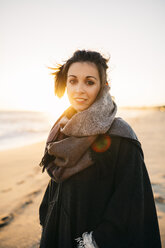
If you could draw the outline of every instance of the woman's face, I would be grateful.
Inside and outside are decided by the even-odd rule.
[[[95,100],[99,92],[101,85],[98,70],[95,64],[90,62],[76,62],[70,65],[67,75],[67,82],[66,84],[67,88],[67,92],[70,103],[73,107],[73,108],[79,112],[84,110],[88,108]]]

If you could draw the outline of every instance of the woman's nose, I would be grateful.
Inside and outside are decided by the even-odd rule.
[[[84,92],[84,87],[83,83],[80,82],[76,84],[75,91],[81,93],[79,92]]]

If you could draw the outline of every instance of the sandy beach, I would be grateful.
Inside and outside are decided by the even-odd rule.
[[[38,247],[41,231],[38,214],[38,208],[49,179],[48,175],[46,173],[42,174],[41,169],[38,165],[42,157],[45,145],[45,141],[35,144],[0,152],[0,197],[1,201],[0,206],[0,248],[33,248]],[[142,145],[144,153],[145,161],[153,189],[158,217],[162,243],[162,247],[165,247],[165,154],[165,113],[158,110],[151,109],[149,110],[143,110],[138,114],[131,117],[126,117],[125,120],[129,122],[135,131]],[[120,116],[125,115],[122,110]],[[2,225],[7,222],[9,224]]]
[[[38,207],[40,202],[46,186],[49,179],[46,173],[42,174],[41,169],[38,165],[42,156],[44,150],[45,142],[35,144],[19,148],[1,152],[0,155],[1,166],[0,181],[0,192],[1,202],[0,206],[1,220],[9,215],[9,225],[1,226],[0,231],[0,247],[37,247],[37,246],[41,231],[38,218]]]

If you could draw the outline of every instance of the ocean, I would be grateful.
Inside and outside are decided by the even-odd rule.
[[[58,118],[50,114],[42,112],[26,111],[0,111],[0,150],[4,150],[8,149],[22,146],[38,142],[43,140],[47,141],[46,140],[51,127],[56,120]],[[117,116],[120,116],[127,120],[131,118],[135,118],[135,117],[143,114],[147,111],[135,110],[130,110],[126,109],[128,110],[118,110]]]
[[[52,125],[52,117],[50,114],[41,112],[25,111],[0,111],[0,150],[3,150],[22,146],[30,144],[44,140],[46,140],[47,136]]]

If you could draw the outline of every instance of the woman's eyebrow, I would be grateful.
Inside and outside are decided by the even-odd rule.
[[[93,76],[86,76],[87,80],[89,78],[95,78],[93,79],[97,80],[97,78]],[[77,76],[73,75],[68,75],[68,77],[73,77],[77,78]]]
[[[93,76],[88,76],[85,78],[95,78],[93,79],[97,80],[97,78]]]
[[[76,76],[74,75],[68,75],[68,77],[75,77],[76,79]]]

